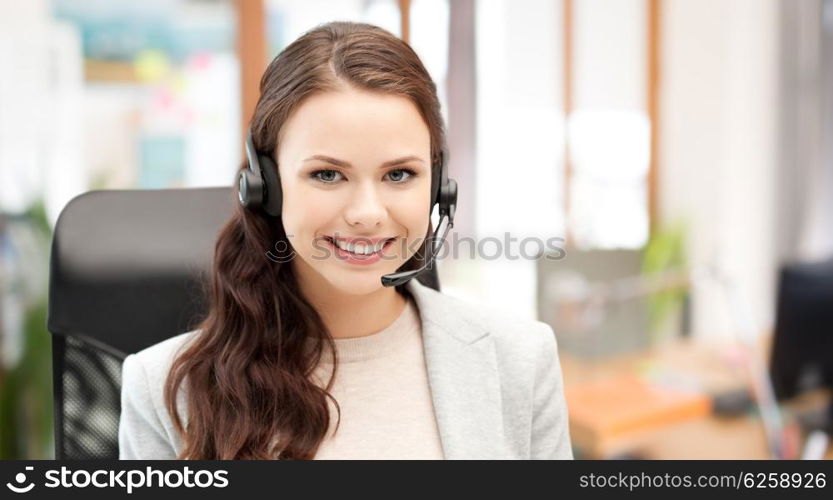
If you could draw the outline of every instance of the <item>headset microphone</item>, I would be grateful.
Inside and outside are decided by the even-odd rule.
[[[457,199],[457,182],[453,179],[449,179],[447,175],[448,155],[447,148],[444,143],[441,152],[440,165],[435,169],[439,175],[439,183],[432,182],[432,187],[439,187],[435,197],[432,191],[432,209],[435,202],[439,205],[439,214],[440,218],[437,229],[434,233],[431,243],[431,250],[430,255],[425,264],[418,269],[383,275],[380,280],[384,286],[397,286],[405,283],[422,273],[431,269],[440,247],[444,244],[448,232],[453,225]],[[437,246],[433,246],[437,239],[437,235],[442,227],[443,219],[447,219],[447,223]]]
[[[434,247],[433,244],[439,231],[440,226],[442,226],[442,217],[437,229],[434,233],[431,252],[429,258],[423,266],[415,270],[399,272],[382,276],[381,281],[384,286],[397,286],[402,284],[417,276],[423,272],[430,270],[436,257],[439,252],[439,248],[444,244],[448,231],[453,225],[453,220],[446,215],[445,217],[448,221],[444,231],[440,240],[440,244]],[[452,178],[449,182],[455,182]]]

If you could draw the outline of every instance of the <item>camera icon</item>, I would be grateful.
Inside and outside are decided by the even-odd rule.
[[[10,483],[6,483],[6,486],[12,491],[16,493],[25,493],[30,491],[34,488],[35,484],[31,483],[25,486],[18,486],[14,484]],[[26,474],[20,472],[15,475],[15,482],[21,485],[26,481]],[[25,470],[29,471],[33,470],[33,466],[26,466]]]

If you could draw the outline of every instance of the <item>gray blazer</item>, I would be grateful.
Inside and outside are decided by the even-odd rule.
[[[535,321],[525,321],[456,299],[411,280],[407,286],[414,297],[420,313],[428,378],[444,455],[448,459],[572,459],[567,410],[555,336],[547,324]],[[181,442],[173,427],[163,401],[163,386],[174,354],[198,331],[191,331],[168,339],[129,356],[124,360],[119,431],[120,459],[174,459],[181,448]],[[178,395],[180,417],[187,422],[183,390]]]

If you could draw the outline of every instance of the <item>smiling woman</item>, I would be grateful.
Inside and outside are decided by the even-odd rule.
[[[247,147],[250,160],[239,167],[243,179],[255,160],[266,182],[261,206],[248,203],[248,193],[240,192],[241,202],[220,234],[216,246],[208,317],[199,327],[127,357],[123,366],[122,414],[119,432],[121,458],[242,459],[379,458],[572,458],[554,332],[543,323],[514,319],[456,300],[407,277],[384,286],[382,276],[420,269],[432,242],[431,211],[438,204],[440,213],[453,218],[456,184],[447,179],[444,127],[435,85],[411,47],[389,33],[372,25],[335,22],[313,29],[288,46],[265,70]],[[291,258],[271,258],[277,241]]]

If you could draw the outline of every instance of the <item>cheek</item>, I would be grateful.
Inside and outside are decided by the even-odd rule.
[[[316,231],[326,229],[327,225],[337,213],[337,205],[332,198],[313,191],[302,193],[296,191],[297,195],[290,197],[284,197],[283,210],[285,227],[288,233],[294,231],[295,234],[315,233]]]
[[[429,210],[430,200],[421,196],[402,197],[395,206],[395,218],[401,225],[407,228],[409,238],[420,238],[425,235],[429,224],[429,218],[430,214]]]

